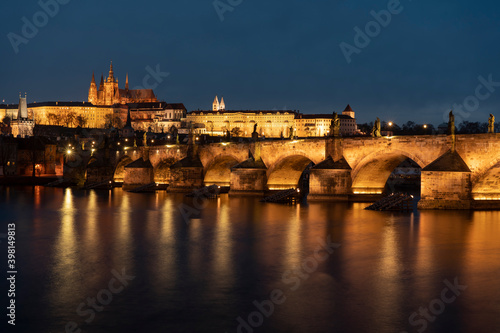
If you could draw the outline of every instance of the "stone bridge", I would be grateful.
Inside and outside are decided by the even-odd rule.
[[[304,171],[310,167],[310,199],[341,200],[352,200],[371,199],[382,194],[391,172],[405,159],[410,158],[422,168],[420,208],[470,208],[481,207],[500,208],[500,134],[409,136],[370,138],[365,137],[349,138],[318,138],[298,140],[274,140],[251,143],[214,143],[189,147],[185,145],[157,146],[110,153],[115,181],[130,182],[146,168],[155,182],[170,184],[171,189],[185,190],[205,185],[216,184],[230,187],[233,194],[261,194],[267,190],[296,187]],[[140,164],[128,177],[126,171],[133,161],[137,161],[144,156],[149,159],[151,166]]]

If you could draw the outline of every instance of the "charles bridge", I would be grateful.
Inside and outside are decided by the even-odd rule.
[[[410,158],[421,167],[421,197],[419,209],[445,209],[500,208],[500,134],[474,134],[470,135],[433,135],[419,136],[334,138],[330,137],[295,140],[273,140],[248,143],[220,143],[185,145],[167,145],[106,151],[106,162],[97,163],[103,152],[85,161],[87,182],[96,182],[108,179],[123,183],[125,189],[156,182],[169,185],[169,191],[184,191],[212,184],[230,187],[230,195],[261,195],[268,190],[297,187],[304,170],[310,168],[309,191],[309,200],[333,200],[348,201],[371,200],[383,194],[386,182],[393,170],[405,159]]]

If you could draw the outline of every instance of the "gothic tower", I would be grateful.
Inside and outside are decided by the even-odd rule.
[[[93,73],[91,82],[89,90],[88,98],[88,102],[95,104],[97,103],[97,88],[95,80],[94,73]]]
[[[219,106],[219,110],[221,111],[225,111],[226,107],[225,106],[224,99],[222,96],[221,101]]]
[[[220,107],[219,100],[218,102],[218,97],[216,96],[213,103],[213,111],[219,111]]]

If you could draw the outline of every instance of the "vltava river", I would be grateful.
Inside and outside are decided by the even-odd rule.
[[[376,212],[362,210],[367,204],[320,203],[292,206],[264,204],[253,198],[222,197],[204,202],[172,194],[135,194],[116,189],[112,191],[84,191],[68,189],[10,187],[0,189],[1,233],[6,234],[8,223],[16,223],[16,256],[18,273],[16,284],[16,327],[6,326],[9,332],[308,332],[500,332],[500,212],[426,211],[411,213]],[[1,242],[3,277],[6,271],[6,239]],[[2,300],[7,292],[6,279],[2,279]],[[2,326],[8,319],[3,312]]]

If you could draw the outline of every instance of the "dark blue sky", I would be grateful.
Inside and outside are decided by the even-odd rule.
[[[487,121],[488,113],[500,113],[500,86],[479,89],[480,99],[475,97],[480,76],[500,82],[500,4],[495,1],[461,1],[401,0],[398,14],[392,14],[390,23],[371,39],[370,43],[353,54],[348,65],[339,45],[344,42],[354,46],[355,26],[365,30],[365,25],[374,19],[370,12],[386,9],[393,0],[305,1],[221,0],[218,2],[238,4],[223,14],[223,22],[215,10],[213,0],[174,0],[126,1],[64,0],[57,13],[43,26],[43,15],[36,15],[42,9],[36,0],[2,2],[0,16],[2,38],[0,76],[0,97],[7,103],[17,103],[18,91],[28,92],[28,101],[86,101],[91,75],[94,70],[98,81],[102,72],[107,73],[111,59],[122,88],[128,71],[131,87],[142,85],[148,66],[170,73],[154,90],[159,98],[168,102],[183,102],[189,110],[209,109],[215,95],[224,96],[228,109],[295,109],[305,113],[329,113],[342,110],[349,102],[357,113],[358,123],[371,121],[376,117],[401,124],[409,120],[438,125],[454,104],[461,105],[468,96],[469,111],[456,116],[469,121]],[[38,33],[19,44],[17,54],[9,38],[9,32],[23,37],[23,16],[32,22],[34,14],[41,21]]]

